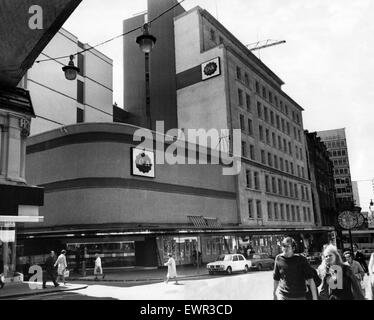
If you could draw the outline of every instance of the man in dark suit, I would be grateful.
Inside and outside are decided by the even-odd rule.
[[[56,271],[54,265],[56,260],[56,256],[54,251],[51,251],[49,256],[48,257],[45,262],[45,271],[43,274],[43,288],[47,288],[46,285],[47,278],[49,278],[53,283],[55,287],[59,286],[59,285],[56,281]]]
[[[360,263],[364,271],[364,272],[368,274],[368,268],[366,262],[365,255],[358,250],[358,246],[357,244],[353,244],[354,257],[354,261],[355,260]]]

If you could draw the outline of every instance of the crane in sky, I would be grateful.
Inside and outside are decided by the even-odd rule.
[[[259,41],[245,46],[251,51],[259,50],[265,48],[285,43],[287,42],[284,40],[279,41],[275,40],[267,39],[269,40]]]

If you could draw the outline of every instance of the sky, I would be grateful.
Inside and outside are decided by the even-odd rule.
[[[267,40],[285,40],[286,43],[252,52],[285,82],[282,89],[304,108],[303,116],[304,128],[310,132],[340,128],[346,129],[351,176],[353,181],[358,181],[362,211],[368,211],[369,200],[374,198],[374,190],[370,180],[374,178],[374,147],[373,112],[374,90],[373,84],[374,64],[374,18],[374,1],[369,0],[190,0],[184,0],[182,5],[187,11],[197,5],[207,10],[244,44]],[[78,37],[81,42],[95,45],[115,36],[122,34],[122,21],[146,10],[146,0],[84,0],[64,25],[66,29]],[[120,38],[96,48],[114,60],[113,80],[114,102],[123,107],[123,40]],[[130,35],[135,39],[138,33]]]

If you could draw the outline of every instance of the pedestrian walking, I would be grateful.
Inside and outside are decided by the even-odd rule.
[[[336,247],[330,244],[325,247],[323,251],[323,258],[322,262],[318,268],[317,271],[322,281],[319,294],[321,300],[363,300],[365,299],[361,289],[360,283],[354,275],[350,266],[344,264],[342,259]]]
[[[368,274],[368,267],[366,263],[366,260],[364,254],[359,251],[359,248],[357,244],[353,244],[353,253],[354,251],[353,258],[354,260],[358,261],[361,265],[364,271],[364,272]]]
[[[168,267],[168,270],[166,282],[167,284],[169,281],[169,279],[174,278],[175,280],[175,284],[178,284],[177,278],[176,263],[174,258],[173,258],[171,253],[168,254],[169,259],[168,260],[164,265]]]
[[[102,280],[104,280],[105,276],[103,272],[102,264],[100,255],[97,252],[95,255],[96,258],[95,261],[94,273],[96,282],[98,279],[98,275],[100,275],[102,276]]]
[[[51,251],[45,262],[45,266],[44,264],[45,269],[43,275],[43,287],[44,289],[48,287],[46,287],[47,278],[52,281],[55,287],[59,286],[59,285],[56,280],[56,273],[55,266],[54,266],[57,259],[54,251]]]
[[[274,300],[306,300],[306,283],[309,285],[311,294],[313,300],[317,300],[317,291],[310,265],[308,263],[305,257],[295,253],[296,247],[296,243],[294,239],[290,237],[286,237],[281,241],[282,253],[277,256],[275,260],[274,271],[273,275],[274,285],[273,296]]]
[[[368,268],[369,274],[370,289],[369,292],[369,299],[374,300],[374,251],[371,255]]]
[[[57,283],[60,278],[61,278],[64,285],[65,285],[65,271],[67,271],[67,267],[66,254],[66,250],[62,250],[60,255],[58,257],[54,265],[56,267],[57,265],[57,274],[58,272]]]
[[[5,283],[3,280],[3,276],[4,275],[0,274],[0,289],[2,289],[4,287]]]

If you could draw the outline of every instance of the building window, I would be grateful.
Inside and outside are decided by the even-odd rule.
[[[248,202],[248,217],[249,219],[253,219],[254,218],[253,213],[253,200],[249,199]]]
[[[282,182],[281,179],[278,179],[278,189],[279,195],[282,195],[283,191],[282,188],[283,190],[282,186]]]
[[[279,131],[280,129],[280,120],[279,115],[276,115],[276,126]]]
[[[77,65],[79,69],[79,75],[84,76],[84,58],[85,58],[83,54],[82,53],[78,53],[78,65]]]
[[[278,136],[278,149],[281,150],[282,150],[282,141],[280,136]]]
[[[269,129],[265,129],[266,141],[266,143],[270,145],[270,136]]]
[[[278,147],[277,146],[276,141],[276,137],[274,132],[272,132],[272,143],[274,148]]]
[[[289,189],[290,197],[293,197],[294,196],[293,192],[294,190],[293,186],[291,182],[289,182]]]
[[[258,172],[254,172],[254,178],[255,188],[256,190],[260,190],[260,189],[259,173]]]
[[[281,122],[282,128],[282,132],[285,132],[286,131],[285,126],[285,121],[282,117]]]
[[[215,30],[211,29],[210,32],[210,39],[215,42],[216,40],[216,35]]]
[[[292,162],[290,162],[291,172],[292,175],[294,175],[294,166]]]
[[[269,120],[269,116],[267,107],[264,106],[263,110],[264,112],[264,119],[267,123]]]
[[[240,114],[240,129],[243,131],[245,131],[244,117],[245,116]]]
[[[292,157],[292,147],[291,142],[288,142],[289,155],[290,154]]]
[[[251,112],[251,99],[249,95],[247,93],[246,96],[246,107],[248,112]]]
[[[253,124],[251,119],[248,119],[248,133],[249,135],[253,135]]]
[[[296,182],[294,185],[294,190],[295,198],[298,198],[298,188]]]
[[[238,104],[239,106],[243,106],[243,91],[240,89],[238,89]]]
[[[252,175],[250,170],[246,170],[246,180],[247,188],[252,188]]]
[[[266,88],[264,87],[262,87],[262,96],[265,100],[267,97],[266,92]]]
[[[245,73],[244,76],[244,81],[247,86],[249,86],[249,77],[247,73]]]
[[[272,177],[272,193],[276,194],[277,192],[276,180],[275,177]]]
[[[276,203],[273,204],[274,208],[274,219],[277,220],[279,219],[278,208],[278,204]]]
[[[219,44],[223,44],[224,43],[224,39],[220,36],[219,37]]]
[[[274,112],[272,111],[270,111],[270,121],[271,125],[275,126],[274,125]]]
[[[288,197],[288,186],[287,181],[284,181],[284,195]]]
[[[261,162],[262,164],[266,164],[265,153],[265,151],[263,150],[261,150]]]
[[[265,175],[265,188],[266,192],[270,192],[270,185],[269,176],[267,175]]]
[[[292,221],[296,221],[295,210],[295,209],[294,205],[291,205],[291,217]]]
[[[284,171],[284,162],[283,158],[280,157],[279,159],[280,163],[280,170],[283,171]]]
[[[312,220],[310,208],[307,208],[308,216],[308,221],[311,222],[312,222]]]
[[[304,221],[309,221],[307,215],[306,209],[307,208],[303,207],[303,215]]]
[[[250,145],[250,158],[251,160],[255,160],[255,152],[254,145]]]
[[[258,81],[256,81],[255,84],[256,93],[259,94],[260,93],[260,89]]]
[[[247,153],[246,142],[244,141],[242,141],[242,155],[243,157],[247,157]]]
[[[241,69],[238,67],[236,67],[236,73],[237,79],[241,80]]]
[[[272,156],[270,152],[268,152],[268,165],[271,166],[272,166]]]
[[[286,206],[286,217],[287,221],[290,221],[290,208],[288,204]]]
[[[284,204],[280,204],[280,216],[281,220],[285,220],[285,219]]]
[[[84,104],[84,83],[82,81],[78,80],[77,81],[77,99],[78,103]]]
[[[260,102],[257,102],[257,108],[258,118],[262,118],[262,107]]]
[[[257,199],[256,204],[257,218],[260,219],[262,219],[263,215],[262,214],[262,207],[261,202],[262,201],[258,200]]]
[[[84,110],[80,108],[77,108],[77,123],[83,123],[84,121]]]
[[[269,91],[269,102],[272,103],[273,103],[273,96],[271,91]]]
[[[275,154],[274,156],[274,165],[275,169],[278,169],[278,158]]]
[[[264,137],[263,128],[260,124],[259,127],[259,139],[262,141],[264,141]]]
[[[272,205],[272,203],[270,202],[267,203],[268,216],[268,220],[273,220]]]

